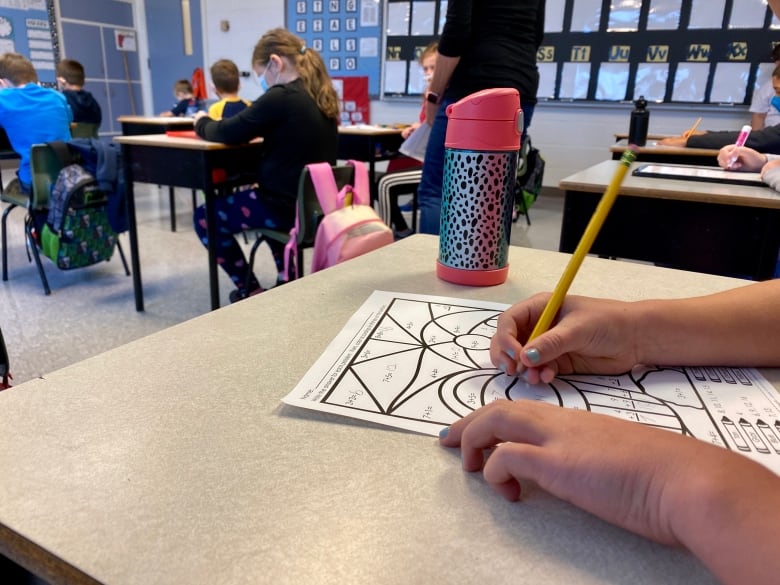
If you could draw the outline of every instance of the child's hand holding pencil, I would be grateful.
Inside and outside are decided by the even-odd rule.
[[[702,120],[702,117],[699,117],[692,126],[692,127],[684,132],[683,131],[682,137],[687,140],[695,132]]]

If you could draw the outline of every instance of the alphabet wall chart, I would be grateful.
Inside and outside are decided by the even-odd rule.
[[[643,95],[651,102],[697,103],[730,106],[750,103],[754,88],[770,78],[774,67],[769,54],[778,39],[780,25],[764,0],[636,0],[617,2],[610,0],[546,0],[545,37],[537,55],[540,78],[539,99],[558,102],[595,101],[604,103],[634,100]],[[416,59],[423,47],[440,36],[446,19],[448,0],[341,0],[301,2],[287,0],[287,26],[324,52],[332,75],[368,75],[371,96],[419,96],[425,87]]]

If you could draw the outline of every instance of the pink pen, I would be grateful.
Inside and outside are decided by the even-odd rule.
[[[735,143],[735,147],[740,147],[744,146],[749,135],[752,129],[750,125],[744,125],[741,130],[737,138]],[[738,157],[738,154],[733,154],[728,163],[727,168],[730,168],[736,161]]]

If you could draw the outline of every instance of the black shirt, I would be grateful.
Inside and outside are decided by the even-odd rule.
[[[261,136],[264,142],[263,155],[258,165],[257,179],[263,193],[279,195],[294,201],[297,197],[299,179],[304,166],[309,163],[322,162],[336,163],[338,144],[337,120],[325,116],[305,90],[300,79],[286,84],[274,85],[247,108],[234,116],[218,121],[205,117],[198,121],[195,128],[198,135],[208,140],[230,144],[241,144]]]
[[[449,0],[446,21],[438,46],[439,53],[448,57],[460,57],[460,61],[452,74],[446,94],[448,98],[458,100],[474,92],[495,87],[512,87],[520,92],[522,102],[535,104],[539,78],[536,62],[536,55],[543,38],[545,14],[545,0]]]
[[[102,120],[102,114],[101,109],[98,103],[90,92],[85,90],[64,90],[63,93],[67,100],[73,114],[73,122],[78,123],[93,123],[99,126]]]
[[[761,153],[780,154],[780,125],[769,126],[761,130],[752,131],[744,145]],[[734,131],[721,131],[709,132],[699,135],[693,135],[688,138],[686,142],[686,147],[699,148],[719,149],[727,145],[734,144],[736,141],[740,132],[738,129]]]

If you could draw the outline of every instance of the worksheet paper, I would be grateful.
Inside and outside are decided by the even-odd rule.
[[[353,316],[295,388],[283,400],[286,404],[355,418],[435,436],[440,430],[481,406],[499,399],[528,399],[545,401],[568,408],[588,410],[687,435],[733,450],[759,461],[780,475],[780,402],[777,390],[755,369],[727,367],[686,367],[642,366],[620,375],[560,375],[550,384],[529,385],[520,378],[507,376],[490,364],[489,347],[498,316],[508,305],[464,299],[375,291]]]

